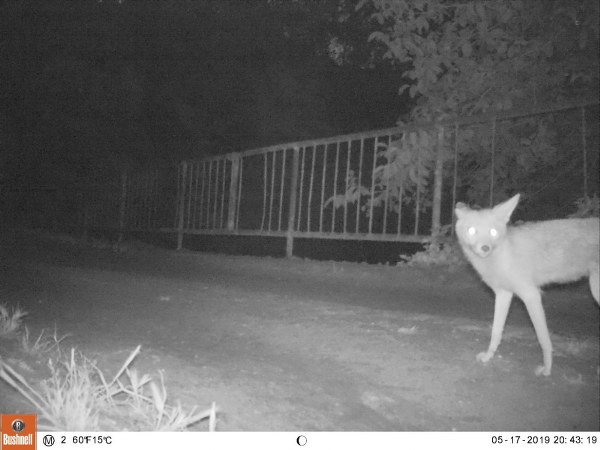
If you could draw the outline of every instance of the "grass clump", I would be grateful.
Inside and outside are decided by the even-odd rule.
[[[34,355],[39,355],[49,353],[53,350],[58,350],[60,342],[64,339],[68,337],[68,335],[63,336],[60,338],[58,337],[56,327],[52,336],[45,335],[46,332],[44,328],[33,342],[31,341],[29,329],[26,325],[22,334],[21,335],[21,347],[27,354]]]
[[[21,309],[19,305],[16,306],[11,309],[4,303],[0,303],[0,337],[8,337],[16,335],[22,324],[24,317],[28,315],[28,313]]]
[[[58,431],[139,431],[143,430],[170,431],[184,430],[201,421],[207,421],[209,431],[214,431],[216,426],[216,404],[203,411],[197,411],[195,407],[190,411],[186,411],[179,403],[175,406],[167,405],[167,394],[162,373],[157,384],[148,374],[139,375],[137,371],[129,367],[140,351],[140,345],[130,355],[113,378],[108,381],[103,372],[97,367],[96,363],[73,348],[68,356],[59,352],[59,357],[49,360],[48,365],[50,377],[43,380],[36,389],[22,376],[0,359],[0,378],[13,387],[36,408],[40,417],[39,430]]]

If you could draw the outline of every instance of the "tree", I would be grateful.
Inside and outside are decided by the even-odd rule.
[[[448,116],[469,115],[492,110],[499,111],[542,103],[559,102],[575,98],[586,98],[598,92],[598,2],[594,0],[575,2],[568,0],[499,0],[491,2],[475,1],[423,0],[362,0],[356,8],[365,8],[369,3],[375,10],[371,17],[381,26],[379,30],[371,34],[370,39],[383,44],[386,49],[383,57],[408,66],[403,74],[405,81],[400,88],[400,92],[407,90],[418,102],[411,115],[414,120],[439,120]]]
[[[357,14],[368,15],[377,28],[369,37],[374,54],[402,68],[399,93],[409,96],[415,104],[409,115],[397,119],[400,125],[410,121],[433,123],[454,118],[492,114],[550,104],[555,105],[598,98],[599,7],[597,0],[566,1],[518,0],[476,1],[438,0],[360,0],[356,6]],[[441,177],[432,177],[434,171],[441,173],[445,161],[450,158],[455,143],[464,169],[457,185],[464,195],[482,204],[504,196],[541,165],[546,167],[554,161],[561,136],[557,130],[560,117],[550,114],[542,120],[525,119],[469,126],[457,136],[440,127],[407,131],[388,145],[381,148],[373,201],[378,205],[384,192],[396,193],[396,201],[387,202],[388,207],[399,210],[398,192],[408,194],[402,201],[415,204],[415,192],[430,188],[427,195],[418,202],[417,209],[433,205],[435,217],[441,196]],[[336,50],[332,55],[339,61],[349,60],[354,47],[337,38],[333,43]],[[494,186],[490,188],[490,172],[496,177]],[[570,140],[559,145],[579,145]],[[490,148],[499,154],[490,159]],[[434,216],[434,230],[439,226]],[[439,182],[431,189],[432,182]]]

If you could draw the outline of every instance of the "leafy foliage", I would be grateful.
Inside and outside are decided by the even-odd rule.
[[[598,60],[592,56],[598,53],[598,2],[591,0],[576,2],[562,0],[544,1],[499,0],[493,2],[432,0],[362,0],[357,8],[370,4],[376,9],[372,17],[380,26],[380,30],[373,33],[369,39],[382,43],[387,50],[384,56],[400,63],[409,63],[403,75],[407,81],[400,88],[400,92],[407,90],[412,98],[419,98],[419,103],[412,113],[413,119],[429,120],[459,115],[472,115],[478,112],[507,110],[516,107],[563,100],[575,97],[585,98],[591,91],[597,92],[598,76]]]
[[[383,49],[380,56],[403,69],[398,93],[413,99],[414,106],[409,116],[398,118],[399,126],[410,122],[434,122],[453,118],[527,109],[533,106],[558,105],[598,98],[599,3],[594,0],[569,1],[563,0],[542,1],[500,0],[494,2],[433,0],[360,0],[355,9],[363,15],[367,13],[378,28],[369,38],[375,48]],[[407,132],[381,152],[376,177],[374,203],[381,204],[385,194],[393,198],[387,205],[397,206],[399,193],[412,194],[413,199],[403,198],[405,202],[413,201],[417,185],[425,197],[419,206],[427,206],[432,193],[424,190],[430,183],[434,159],[438,154],[444,162],[453,159],[455,148],[460,166],[457,186],[460,194],[481,204],[523,188],[525,182],[533,192],[540,192],[552,183],[551,175],[572,164],[564,156],[579,147],[582,137],[572,135],[582,127],[578,117],[566,117],[562,112],[497,121],[493,119],[455,129],[431,128]],[[453,168],[445,165],[446,177]],[[489,193],[493,182],[493,196]]]
[[[576,200],[574,204],[576,208],[576,212],[570,215],[570,217],[599,217],[600,213],[600,203],[599,199],[598,194],[591,197],[587,196],[582,197]]]
[[[434,266],[447,266],[451,268],[461,267],[467,263],[457,242],[450,237],[451,225],[446,225],[441,228],[439,233],[427,239],[423,242],[424,246],[424,250],[415,253],[411,255],[404,254],[400,255],[400,265],[404,265],[421,267]]]
[[[371,198],[370,188],[360,185],[357,172],[349,169],[346,192],[331,197],[325,205],[333,203],[334,207],[340,207],[347,203],[355,203],[361,199],[361,208],[368,216],[374,208],[385,206],[391,211],[399,212],[401,198],[404,203],[410,203],[418,191],[425,194],[429,185],[435,146],[429,133],[423,130],[418,130],[393,137],[388,144],[380,142],[375,150],[377,154],[376,159],[382,163],[375,167],[373,184],[374,194]],[[429,200],[424,198],[419,207],[430,206]]]

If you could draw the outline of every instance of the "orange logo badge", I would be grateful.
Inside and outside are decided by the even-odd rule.
[[[0,450],[36,450],[37,419],[37,415],[33,414],[2,414],[0,417]]]

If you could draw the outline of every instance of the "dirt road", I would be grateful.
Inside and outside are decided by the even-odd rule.
[[[496,430],[599,430],[599,311],[585,283],[547,289],[544,302],[555,349],[554,373],[548,378],[537,378],[532,371],[541,361],[541,352],[525,310],[519,300],[514,301],[498,356],[486,366],[475,361],[475,355],[487,346],[493,312],[493,297],[470,269],[422,269],[187,253],[147,248],[132,248],[122,253],[49,239],[5,235],[0,248],[0,301],[19,305],[30,313],[26,322],[33,336],[44,328],[71,335],[60,346],[74,346],[97,359],[104,372],[114,373],[132,349],[141,343],[142,351],[135,364],[143,372],[163,370],[170,400],[205,408],[214,400],[220,408],[217,430],[307,431]],[[9,386],[0,382],[0,411],[10,412],[30,409]],[[0,341],[0,357],[19,360],[18,351]]]

